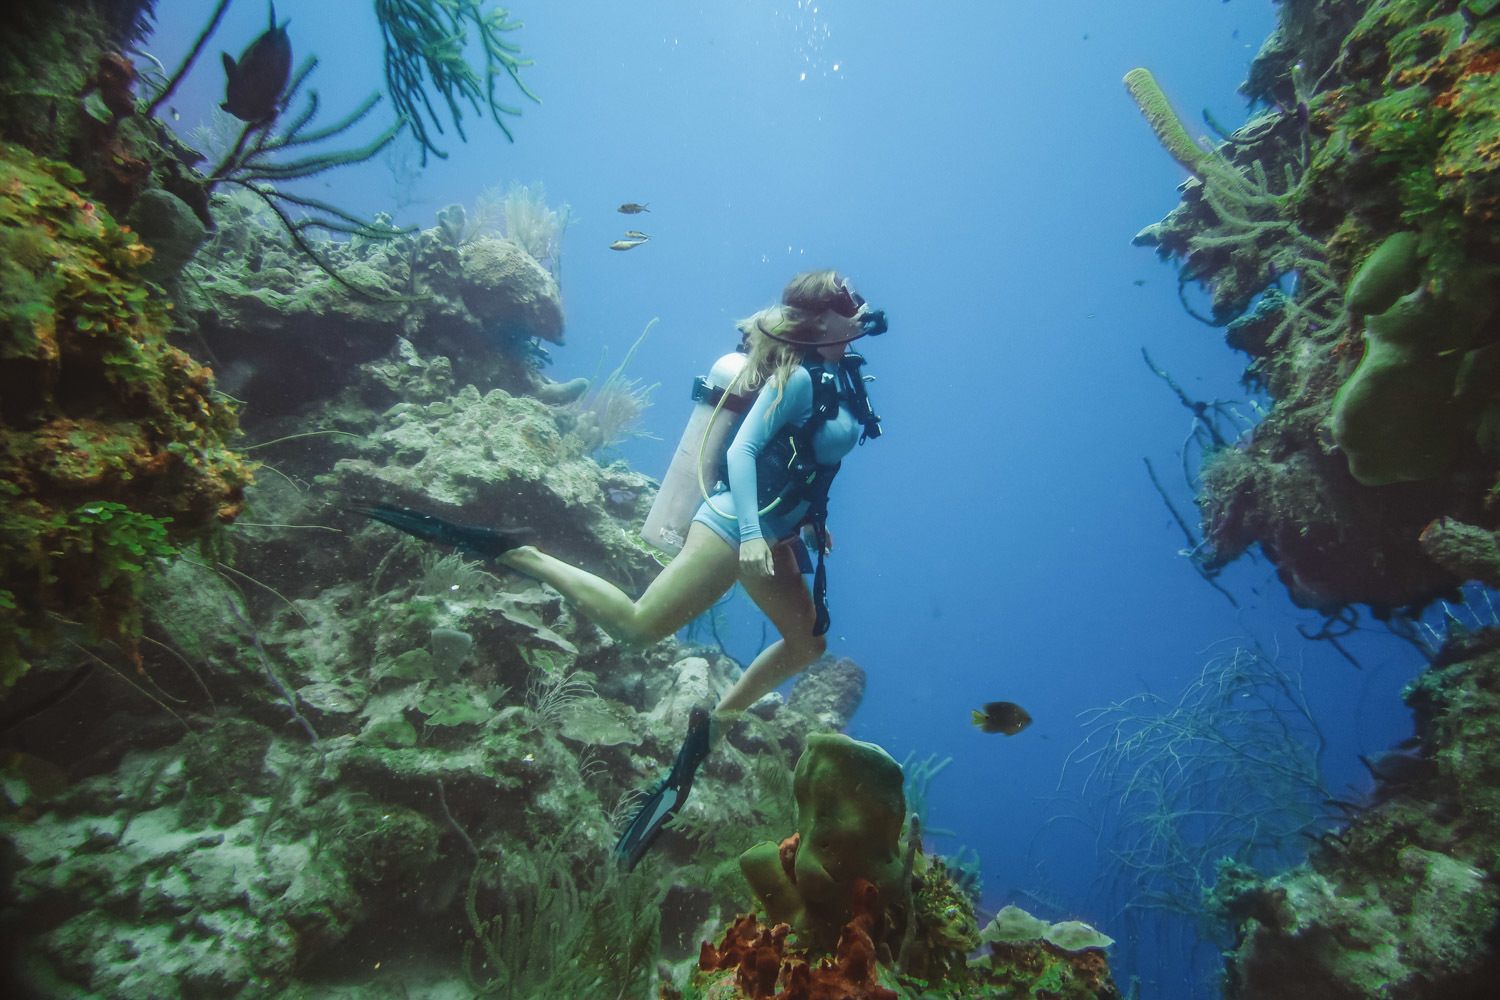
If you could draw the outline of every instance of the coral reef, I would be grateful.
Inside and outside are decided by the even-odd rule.
[[[424,402],[397,402],[367,422],[339,409],[336,425],[363,426],[366,436],[352,456],[338,460],[330,486],[343,496],[397,499],[402,502],[493,512],[495,519],[530,528],[540,543],[564,557],[603,566],[613,578],[643,584],[659,570],[659,563],[631,525],[623,524],[612,510],[606,488],[598,465],[585,455],[585,444],[561,428],[558,411],[530,397],[511,395],[499,387],[482,394],[471,384],[450,395]],[[649,486],[643,476],[615,476],[644,496]],[[497,426],[509,429],[505,435],[492,433]],[[375,394],[361,386],[359,394]]]
[[[1243,92],[1264,111],[1219,143],[1184,152],[1163,99],[1135,79],[1130,89],[1170,153],[1192,171],[1179,207],[1136,239],[1179,263],[1182,284],[1201,283],[1209,297],[1204,321],[1225,329],[1229,345],[1251,357],[1244,379],[1274,403],[1255,427],[1205,457],[1199,497],[1206,543],[1197,555],[1208,574],[1256,545],[1272,560],[1293,601],[1347,623],[1361,603],[1381,618],[1406,618],[1470,580],[1500,585],[1500,448],[1493,428],[1500,399],[1500,227],[1500,6],[1463,0],[1287,0],[1278,6],[1280,26],[1257,55]],[[1500,900],[1493,886],[1495,764],[1482,738],[1493,730],[1495,636],[1451,631],[1450,642],[1406,696],[1418,720],[1416,746],[1367,763],[1378,784],[1370,802],[1329,804],[1346,811],[1346,827],[1320,836],[1307,864],[1269,879],[1241,861],[1222,860],[1207,902],[1236,935],[1227,963],[1226,995],[1238,998],[1297,996],[1366,997],[1478,996],[1492,991]]]
[[[22,0],[0,41],[0,311],[5,323],[0,353],[0,665],[10,686],[0,730],[0,993],[19,996],[647,996],[703,954],[698,945],[749,899],[736,859],[753,844],[794,827],[800,794],[807,846],[788,858],[831,955],[775,960],[795,997],[920,995],[943,982],[953,997],[995,995],[963,956],[977,941],[973,899],[902,825],[901,774],[887,757],[867,772],[884,783],[848,810],[827,796],[850,767],[792,769],[811,738],[847,724],[862,697],[864,673],[848,659],[824,658],[783,698],[758,701],[703,767],[693,795],[636,874],[621,873],[609,852],[622,820],[671,759],[690,710],[718,699],[742,669],[721,650],[670,640],[643,651],[622,649],[545,587],[416,543],[348,513],[350,500],[395,500],[528,527],[546,548],[639,589],[659,567],[636,533],[655,487],[643,474],[592,459],[647,394],[618,367],[591,422],[586,382],[552,383],[539,372],[564,327],[556,274],[564,221],[529,190],[506,196],[507,235],[475,231],[450,207],[430,230],[392,237],[388,219],[367,228],[323,204],[263,187],[365,157],[391,136],[342,154],[308,152],[374,107],[313,130],[311,101],[276,127],[311,63],[275,99],[272,120],[231,130],[208,177],[151,113],[175,85],[123,59],[150,3],[97,0],[65,5]],[[503,124],[490,82],[464,73],[463,31],[483,49],[484,71],[512,74],[523,64],[501,35],[515,26],[476,2],[376,4],[394,54],[392,91],[444,97],[454,127],[465,102]],[[237,426],[227,393],[238,396],[258,474],[227,445]],[[312,242],[305,228],[343,220],[350,238]],[[326,212],[323,221],[287,219],[285,205]],[[167,343],[168,330],[219,373]]]
[[[1106,951],[1112,940],[1077,921],[1049,925],[1009,906],[982,934],[988,950],[966,966],[961,952],[955,965],[936,977],[894,972],[881,960],[877,928],[881,921],[878,892],[868,881],[856,880],[849,908],[850,916],[830,954],[793,945],[789,924],[766,925],[751,915],[741,915],[728,927],[717,946],[703,941],[695,971],[681,987],[662,984],[662,1000],[917,1000],[939,996],[955,1000],[1022,998],[1029,1000],[1120,1000],[1111,976]],[[966,943],[970,952],[979,939],[978,935]]]
[[[184,301],[182,320],[212,354],[229,391],[256,399],[256,416],[277,416],[346,390],[356,366],[383,358],[405,339],[422,353],[459,359],[475,384],[543,397],[552,383],[541,374],[540,341],[559,344],[563,341],[563,313],[556,279],[518,245],[490,235],[460,244],[449,224],[390,239],[315,242],[322,266],[295,251],[282,230],[254,201],[228,197],[215,200],[216,233],[189,268],[181,290]],[[358,294],[327,273],[330,268],[360,288],[376,292],[375,296]]]
[[[257,198],[220,198],[213,232],[158,188],[133,195],[134,214],[167,258],[155,273],[180,299],[174,316],[193,349],[212,351],[226,388],[245,398],[259,482],[224,444],[236,425],[204,368],[167,343],[166,296],[137,277],[152,254],[88,195],[78,172],[5,146],[3,422],[4,643],[38,656],[8,694],[0,803],[5,990],[16,995],[307,995],[309,990],[578,996],[606,982],[614,995],[647,996],[659,956],[681,959],[742,901],[734,856],[791,815],[790,766],[810,732],[855,709],[864,675],[847,661],[787,701],[766,699],[706,765],[692,802],[637,876],[622,878],[609,857],[619,818],[673,756],[687,710],[719,697],[739,668],[719,652],[669,641],[645,652],[624,651],[544,588],[389,535],[341,510],[348,499],[378,496],[529,524],[547,547],[639,587],[659,568],[635,530],[652,500],[653,482],[623,466],[594,463],[568,404],[588,386],[545,380],[538,340],[561,342],[556,279],[524,250],[489,236],[460,245],[453,213],[398,243],[357,238],[319,245],[364,284],[382,281],[398,301],[375,308],[298,254]],[[68,629],[49,656],[42,627]]]
[[[1105,949],[1113,944],[1113,940],[1081,921],[1045,922],[1014,906],[1006,906],[981,932],[980,937],[991,949],[986,961],[990,969],[989,978],[1004,996],[1051,998],[1062,1000],[1114,1000],[1120,995],[1111,978]]]
[[[688,807],[637,874],[623,881],[608,857],[617,815],[631,805],[625,793],[656,778],[674,753],[687,711],[728,689],[738,669],[717,651],[666,643],[640,653],[621,649],[542,586],[433,551],[345,514],[327,500],[373,494],[530,520],[545,544],[622,579],[645,582],[658,565],[634,533],[651,499],[650,481],[619,466],[601,468],[567,440],[563,411],[526,397],[454,386],[450,359],[420,355],[410,346],[353,371],[348,393],[289,417],[290,427],[321,423],[366,431],[296,432],[255,450],[265,464],[244,517],[212,553],[178,559],[146,588],[145,685],[96,669],[56,705],[46,699],[60,674],[28,674],[13,696],[29,709],[6,736],[25,761],[45,762],[66,780],[33,780],[44,769],[7,762],[5,936],[30,992],[176,996],[243,991],[294,997],[310,980],[400,991],[440,984],[519,995],[585,995],[596,981],[633,996],[647,996],[658,958],[694,955],[699,937],[743,903],[733,858],[758,837],[791,821],[790,766],[810,733],[856,707],[863,674],[848,661],[819,668],[784,701],[767,698],[707,763]]]
[[[978,904],[978,890],[957,882],[950,867],[950,860],[918,850],[913,858],[911,931],[901,942],[899,959],[904,975],[929,982],[962,980],[968,957],[981,943],[975,909]]]
[[[1492,360],[1500,335],[1495,293],[1500,253],[1494,222],[1500,203],[1500,19],[1457,1],[1370,3],[1348,0],[1290,0],[1279,7],[1281,26],[1253,64],[1245,93],[1271,107],[1214,149],[1184,150],[1164,98],[1133,76],[1131,90],[1174,157],[1194,170],[1179,207],[1136,239],[1181,262],[1182,281],[1203,283],[1211,298],[1210,322],[1227,328],[1229,343],[1252,357],[1245,378],[1271,395],[1275,405],[1245,438],[1206,459],[1201,496],[1209,568],[1223,565],[1257,543],[1270,556],[1294,601],[1325,611],[1365,603],[1381,614],[1428,601],[1460,584],[1463,578],[1430,557],[1418,540],[1426,524],[1445,517],[1488,530],[1500,525],[1493,501],[1500,460],[1491,429],[1500,386]]]
[[[503,193],[499,187],[487,188],[476,197],[472,219],[466,219],[461,206],[449,206],[449,213],[457,209],[458,242],[485,236],[502,237],[520,246],[555,277],[560,277],[563,238],[571,216],[570,207],[566,204],[555,210],[548,206],[544,185],[512,183]]]
[[[1341,832],[1325,836],[1307,863],[1270,879],[1227,861],[1208,900],[1220,917],[1237,928],[1235,946],[1228,956],[1226,996],[1236,998],[1318,995],[1343,1000],[1357,998],[1479,997],[1490,994],[1500,963],[1495,947],[1500,908],[1495,869],[1500,827],[1500,633],[1488,630],[1449,642],[1435,662],[1405,693],[1415,717],[1417,747],[1372,767],[1379,779],[1373,799]]]
[[[736,995],[757,1000],[809,1000],[835,996],[852,1000],[898,1000],[900,994],[881,983],[872,934],[880,913],[878,889],[861,878],[853,884],[849,906],[850,920],[841,928],[833,956],[813,965],[806,957],[788,953],[785,947],[789,929],[784,923],[768,930],[750,916],[741,917],[730,927],[718,948],[704,941],[698,967],[704,972],[732,971]],[[701,995],[711,997],[724,994],[710,985]]]
[[[740,856],[740,867],[766,920],[743,914],[727,928],[718,947],[703,941],[696,973],[662,996],[793,1000],[838,997],[893,999],[920,996],[974,997],[1009,996],[1116,998],[1104,951],[1112,940],[1079,923],[996,921],[981,936],[975,918],[975,900],[955,883],[943,859],[922,852],[916,818],[904,824],[901,768],[879,747],[837,735],[813,734],[796,768],[797,831],[783,840],[760,842]],[[991,953],[978,963],[968,959],[981,942],[991,942]],[[1002,917],[1021,913],[1009,907]]]
[[[234,412],[214,394],[211,372],[168,343],[168,305],[135,273],[151,252],[79,190],[84,179],[71,167],[37,158],[20,147],[0,144],[0,324],[0,656],[0,681],[11,684],[34,652],[54,638],[59,624],[81,625],[87,639],[120,642],[129,654],[138,631],[140,583],[153,561],[203,537],[239,512],[250,471],[225,445],[236,426]]]
[[[24,147],[45,158],[66,162],[79,171],[91,199],[117,217],[125,217],[138,197],[147,190],[164,190],[190,206],[206,222],[206,198],[183,153],[164,125],[151,117],[135,113],[136,70],[120,53],[138,41],[144,32],[143,17],[152,5],[146,0],[94,0],[70,5],[64,17],[48,0],[20,0],[8,10],[7,30],[0,40],[0,138]]]

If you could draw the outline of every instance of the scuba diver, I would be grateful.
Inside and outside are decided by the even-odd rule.
[[[797,274],[784,289],[780,302],[737,323],[742,339],[738,355],[720,359],[714,373],[736,370],[718,386],[700,378],[694,390],[701,410],[708,406],[721,433],[733,422],[723,410],[744,411],[721,466],[710,445],[710,428],[698,436],[692,423],[679,450],[643,532],[654,545],[680,550],[637,600],[599,576],[558,559],[505,530],[454,524],[410,509],[381,504],[354,510],[419,537],[488,559],[552,586],[616,641],[643,646],[671,635],[705,612],[738,582],[780,633],[780,639],[762,650],[710,712],[700,707],[691,712],[688,734],[667,778],[647,797],[614,849],[623,865],[633,869],[667,822],[686,801],[695,773],[732,718],[812,663],[825,652],[828,619],[823,559],[830,545],[826,528],[828,490],[842,459],[858,444],[882,432],[864,389],[863,357],[847,350],[852,340],[887,331],[885,312],[872,308],[837,271],[825,270]],[[685,450],[693,454],[689,511],[695,510],[684,532],[655,530],[658,509],[682,502],[680,461]],[[813,569],[802,534],[810,535],[818,558],[811,591],[801,576]],[[728,484],[716,481],[722,467]]]

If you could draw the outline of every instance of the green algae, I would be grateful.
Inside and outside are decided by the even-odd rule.
[[[23,673],[32,650],[50,641],[56,618],[79,623],[94,637],[118,641],[130,650],[137,631],[143,574],[183,543],[208,538],[216,525],[237,515],[250,470],[226,445],[236,426],[233,411],[211,394],[211,373],[166,342],[169,319],[166,303],[134,274],[151,252],[79,190],[83,178],[70,167],[40,159],[16,146],[0,145],[0,390],[5,400],[0,422],[0,678],[7,685]]]

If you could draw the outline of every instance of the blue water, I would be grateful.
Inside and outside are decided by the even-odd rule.
[[[1301,676],[1325,731],[1327,786],[1350,797],[1366,786],[1356,759],[1409,735],[1398,689],[1422,664],[1416,652],[1375,627],[1348,640],[1364,669],[1296,633],[1321,619],[1291,607],[1268,562],[1244,560],[1223,576],[1240,609],[1204,584],[1180,554],[1184,541],[1144,471],[1143,457],[1157,465],[1178,509],[1196,519],[1178,459],[1191,417],[1140,360],[1143,346],[1196,398],[1243,401],[1240,358],[1178,305],[1175,272],[1129,238],[1173,208],[1184,173],[1159,147],[1119,83],[1131,66],[1149,66],[1191,122],[1207,106],[1224,123],[1244,120],[1236,88],[1275,18],[1271,2],[1205,0],[895,3],[888,0],[533,0],[516,4],[528,84],[543,100],[512,122],[515,142],[471,115],[468,145],[446,136],[450,156],[398,182],[382,160],[315,178],[304,191],[362,214],[394,209],[400,222],[431,226],[435,210],[496,185],[543,182],[551,204],[572,206],[562,265],[568,344],[552,351],[559,380],[613,366],[652,317],[660,317],[629,373],[660,386],[642,438],[621,453],[648,475],[662,472],[687,414],[688,381],[733,344],[732,321],[772,302],[793,272],[837,266],[891,316],[891,334],[864,344],[886,433],[847,460],[832,499],[832,648],[868,670],[869,688],[852,733],[904,755],[955,759],[932,786],[929,823],[953,831],[934,846],[980,852],[986,908],[1043,897],[1063,915],[1092,921],[1123,940],[1114,957],[1122,980],[1139,973],[1145,997],[1211,995],[1212,948],[1183,949],[1197,932],[1185,922],[1132,935],[1098,890],[1113,861],[1091,837],[1054,822],[1061,766],[1081,737],[1078,713],[1149,690],[1170,697],[1197,676],[1214,643],[1252,635]],[[298,53],[322,58],[314,83],[332,116],[381,86],[378,34],[367,4],[279,0]],[[265,25],[265,7],[241,0],[173,104],[185,129],[222,98],[218,49],[237,51]],[[202,24],[204,0],[161,0],[151,51],[170,67]],[[969,724],[969,710],[996,698],[1020,702],[1037,721],[1016,738],[982,735]],[[727,642],[742,659],[754,653],[759,619],[736,609]],[[606,249],[626,227],[649,230],[652,242],[626,254]],[[650,215],[618,216],[624,201],[649,202]]]

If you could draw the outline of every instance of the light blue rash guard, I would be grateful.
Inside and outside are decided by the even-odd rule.
[[[812,379],[807,368],[799,366],[791,372],[783,392],[778,394],[772,384],[763,387],[738,429],[726,455],[729,490],[718,490],[701,505],[693,520],[706,526],[734,547],[750,539],[763,538],[772,546],[793,535],[810,507],[806,500],[785,511],[775,510],[762,517],[758,513],[757,459],[763,448],[785,430],[800,428],[811,419],[813,407]],[[830,466],[841,461],[858,442],[863,428],[840,399],[838,413],[815,430],[813,444],[815,462]]]

